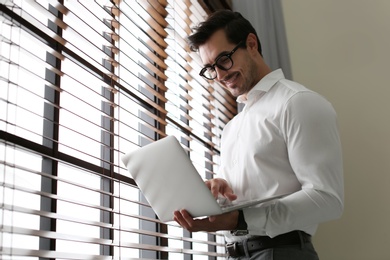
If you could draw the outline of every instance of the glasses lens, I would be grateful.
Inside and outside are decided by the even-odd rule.
[[[214,68],[215,67],[205,67],[207,68],[203,68],[200,74],[200,75],[205,77],[206,78],[211,80],[215,78],[216,76],[216,72]]]
[[[228,70],[232,67],[233,63],[232,59],[227,55],[223,55],[225,56],[221,56],[216,62],[216,66],[221,69],[224,70]]]

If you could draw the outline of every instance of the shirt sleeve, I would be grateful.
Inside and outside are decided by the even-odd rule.
[[[285,106],[281,119],[281,131],[285,140],[291,166],[303,189],[266,206],[257,208],[248,208],[244,210],[244,214],[250,234],[266,234],[272,237],[294,230],[304,230],[311,226],[340,217],[343,210],[344,192],[342,154],[336,114],[331,104],[319,94],[309,91],[297,93],[289,99]]]

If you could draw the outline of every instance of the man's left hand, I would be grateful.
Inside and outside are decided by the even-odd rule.
[[[234,211],[226,213],[220,215],[212,216],[200,219],[194,219],[186,210],[174,211],[174,220],[181,226],[191,232],[204,231],[209,232],[213,232],[221,230],[233,230],[236,228],[238,221],[238,211]]]

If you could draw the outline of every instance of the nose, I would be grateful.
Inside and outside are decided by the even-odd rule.
[[[215,69],[215,70],[217,74],[217,78],[216,76],[217,81],[221,81],[226,75],[228,73],[227,70],[220,69],[220,68],[216,66]]]

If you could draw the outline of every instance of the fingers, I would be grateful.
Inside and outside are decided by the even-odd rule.
[[[217,181],[215,180],[217,179],[213,179],[205,181],[205,183],[211,192],[215,199],[217,199],[219,194],[219,185]]]
[[[235,211],[219,215],[212,216],[201,219],[193,219],[191,215],[185,210],[174,211],[174,220],[182,227],[186,229],[191,232],[203,231],[214,232],[220,230],[231,230],[235,228],[237,224],[238,215],[238,211]]]
[[[209,222],[208,218],[200,219],[193,219],[193,217],[185,210],[181,210],[179,211],[175,211],[174,214],[174,220],[181,226],[191,232],[204,231],[209,231],[208,229],[209,227],[208,222]]]
[[[228,184],[226,180],[219,178],[216,178],[208,180],[205,183],[210,190],[214,197],[217,199],[219,194],[220,194],[225,197],[232,201],[233,200],[237,199],[237,197],[234,193],[230,186]]]
[[[174,220],[180,225],[184,228],[188,230],[192,230],[192,223],[193,219],[192,218],[187,211],[183,210],[179,211],[175,211],[174,216]]]
[[[233,193],[226,193],[223,195],[231,201],[236,200],[237,199],[237,195],[236,195]]]
[[[232,189],[228,184],[226,180],[221,179],[221,184],[219,192],[221,193],[221,195],[229,199],[230,200],[235,200],[237,197]]]

